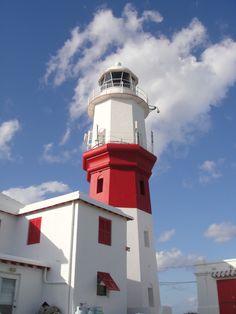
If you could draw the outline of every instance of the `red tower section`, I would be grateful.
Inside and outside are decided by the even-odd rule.
[[[151,172],[156,160],[156,157],[138,144],[108,143],[88,151],[83,154],[83,167],[87,172],[87,179],[90,183],[90,196],[100,201],[113,206],[120,207],[137,208],[151,214],[151,208],[149,186],[148,180],[151,175]]]

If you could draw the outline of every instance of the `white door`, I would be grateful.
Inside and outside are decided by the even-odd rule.
[[[16,306],[16,294],[17,280],[18,280],[17,276],[14,276],[6,274],[1,274],[0,272],[0,314],[14,314],[14,310]]]

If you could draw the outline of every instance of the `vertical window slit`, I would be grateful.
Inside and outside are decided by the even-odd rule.
[[[98,178],[97,183],[97,193],[102,193],[103,191],[103,182],[104,182],[103,178]]]
[[[140,189],[140,193],[141,195],[145,195],[145,188],[144,181],[142,180],[139,181]]]

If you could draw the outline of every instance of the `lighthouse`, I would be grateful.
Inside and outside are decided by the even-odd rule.
[[[127,314],[144,313],[159,314],[161,311],[155,247],[153,232],[152,210],[150,200],[149,181],[156,158],[152,150],[152,135],[149,146],[146,133],[145,120],[152,108],[148,103],[148,97],[138,86],[138,77],[129,69],[118,63],[102,73],[98,81],[98,87],[92,94],[88,103],[88,115],[93,121],[93,129],[87,133],[86,140],[89,149],[83,154],[83,167],[87,174],[87,179],[90,184],[90,197],[109,205],[119,208],[134,219],[127,224]]]

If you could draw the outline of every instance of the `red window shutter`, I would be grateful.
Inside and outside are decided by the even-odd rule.
[[[120,291],[119,287],[117,285],[109,273],[102,272],[98,272],[97,274],[99,279],[103,282],[107,289],[108,288],[110,290],[116,291]]]
[[[28,238],[27,243],[29,245],[33,244],[40,243],[41,225],[42,217],[37,217],[39,218],[36,218],[29,220],[28,234]]]
[[[99,217],[99,221],[98,236],[98,242],[102,244],[109,245],[111,245],[111,235],[112,225],[112,221],[104,218],[103,217]]]

